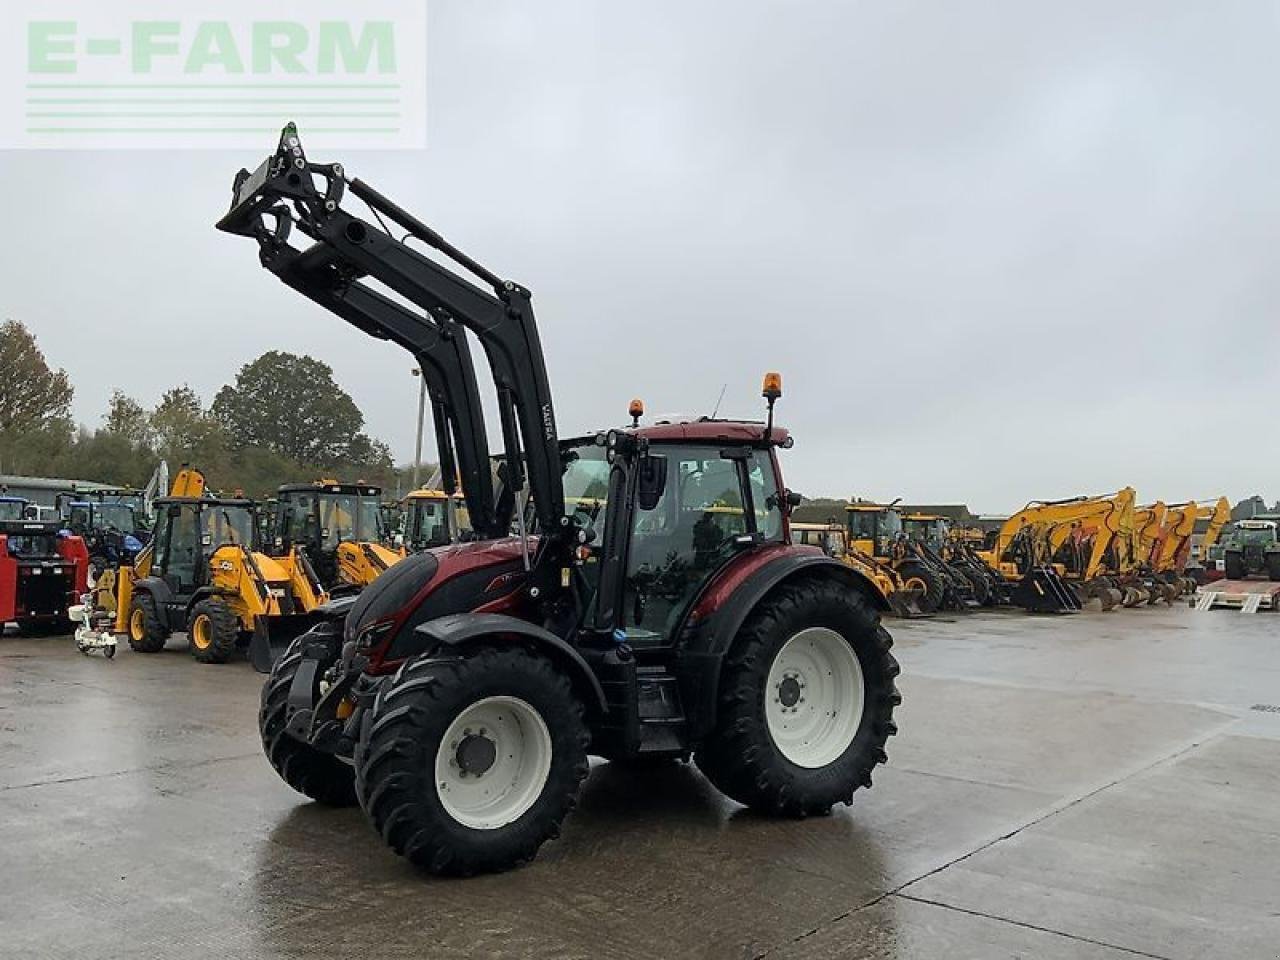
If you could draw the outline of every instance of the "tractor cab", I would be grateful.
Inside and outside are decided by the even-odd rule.
[[[255,519],[252,501],[236,499],[193,498],[161,498],[156,501],[158,518],[151,562],[151,575],[160,577],[177,597],[188,596],[211,582],[210,561],[223,546],[252,548],[254,540]]]
[[[442,546],[469,538],[472,532],[465,501],[459,494],[450,495],[441,490],[423,488],[409,492],[403,500],[404,512],[404,546],[411,552]]]
[[[1235,521],[1233,531],[1227,541],[1223,552],[1225,572],[1228,579],[1242,579],[1254,576],[1264,576],[1273,581],[1280,581],[1280,516],[1264,514],[1252,518]]]
[[[132,563],[144,546],[143,540],[137,535],[140,525],[135,508],[123,502],[84,500],[64,504],[66,528],[84,539],[90,558],[90,576],[95,579],[104,570],[113,568],[122,563]]]
[[[365,484],[322,480],[314,483],[283,485],[278,489],[271,552],[278,556],[296,548],[304,554],[326,589],[360,589],[400,558],[398,553],[384,546],[385,535],[379,487]]]

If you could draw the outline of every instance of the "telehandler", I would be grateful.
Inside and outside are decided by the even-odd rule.
[[[625,426],[561,440],[529,291],[465,255],[425,224],[337,164],[310,163],[292,123],[256,172],[240,171],[220,229],[256,240],[261,265],[291,286],[367,333],[399,343],[423,363],[449,495],[455,451],[476,540],[422,551],[402,560],[353,599],[334,601],[329,619],[304,635],[274,667],[263,691],[260,728],[267,757],[286,783],[323,803],[359,803],[387,845],[432,873],[463,874],[503,869],[530,859],[559,829],[588,770],[588,752],[613,760],[692,758],[718,789],[759,811],[797,817],[825,812],[868,785],[892,734],[898,669],[879,619],[885,599],[866,577],[815,548],[790,544],[788,516],[800,497],[784,488],[777,452],[793,445],[789,433],[772,422],[782,378],[765,377],[766,422],[698,420]],[[494,379],[503,442],[501,484],[491,483],[484,423],[463,334],[479,338]],[[722,539],[704,514],[716,502],[738,507],[744,532]],[[371,220],[353,215],[342,203],[348,191],[375,211]],[[436,260],[407,244],[410,238],[435,250]],[[399,298],[381,295],[368,281],[386,284]]]
[[[284,484],[277,489],[271,555],[287,556],[296,549],[306,556],[325,590],[332,596],[358,592],[404,557],[403,552],[385,546],[380,487],[358,483],[341,483],[332,479],[323,479],[311,484]]]
[[[153,539],[132,564],[101,575],[94,593],[93,628],[126,635],[132,649],[145,654],[161,651],[172,632],[186,630],[193,658],[204,663],[227,663],[240,647],[247,646],[256,667],[269,669],[272,645],[281,646],[313,623],[316,611],[329,599],[306,558],[295,549],[281,557],[271,557],[253,549],[255,519],[252,501],[210,496],[201,472],[186,466],[176,475],[170,495],[155,500],[157,518]]]

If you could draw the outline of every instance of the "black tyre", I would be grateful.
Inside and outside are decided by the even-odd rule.
[[[1246,575],[1244,560],[1242,554],[1229,552],[1225,556],[1224,564],[1225,570],[1225,575],[1227,579],[1244,579]]]
[[[131,600],[127,634],[131,650],[142,653],[154,653],[162,650],[171,633],[160,618],[155,599],[151,594],[143,592],[135,594]]]
[[[209,597],[199,602],[192,608],[188,622],[188,637],[192,656],[201,663],[220,664],[228,662],[236,653],[239,636],[239,619],[224,601],[215,597]]]
[[[589,771],[586,752],[589,739],[581,705],[565,675],[546,659],[517,648],[484,647],[447,661],[423,658],[407,662],[382,688],[363,726],[356,752],[357,793],[361,804],[386,843],[416,865],[436,874],[461,875],[503,870],[532,859],[543,842],[557,836],[564,817],[576,805],[579,786]]]
[[[906,588],[918,587],[923,591],[917,606],[925,613],[934,613],[942,606],[944,591],[944,586],[940,577],[926,565],[916,560],[908,560],[899,565],[898,572]]]
[[[893,681],[900,669],[890,650],[893,641],[864,597],[832,581],[807,580],[777,588],[749,617],[738,634],[722,668],[716,728],[695,753],[695,762],[718,789],[741,803],[764,812],[792,816],[823,814],[838,802],[851,803],[856,789],[871,786],[874,766],[886,762],[885,741],[897,731],[891,715],[901,699]]]
[[[1274,581],[1280,581],[1280,553],[1268,553],[1265,558],[1265,562],[1269,580]]]
[[[302,659],[301,638],[294,641],[274,666],[262,690],[259,715],[259,730],[265,754],[272,767],[291,788],[321,804],[334,807],[353,806],[356,802],[354,768],[331,754],[322,752],[290,736],[286,731],[288,692]]]

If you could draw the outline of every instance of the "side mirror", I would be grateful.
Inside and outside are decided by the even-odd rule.
[[[650,511],[656,508],[665,490],[667,475],[667,457],[659,455],[646,454],[638,462],[637,504],[642,511]]]

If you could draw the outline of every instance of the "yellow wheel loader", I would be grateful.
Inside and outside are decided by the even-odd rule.
[[[452,496],[439,489],[420,488],[409,493],[403,499],[405,521],[404,546],[410,553],[467,539],[471,532],[468,514],[462,494],[456,493]]]
[[[386,546],[380,488],[371,485],[324,479],[313,483],[285,484],[277,490],[272,554],[285,555],[298,550],[307,558],[325,589],[334,595],[358,592],[405,556],[403,551]]]
[[[161,651],[172,632],[187,631],[192,656],[203,663],[225,663],[246,645],[255,664],[270,666],[272,648],[281,649],[314,622],[313,613],[329,599],[306,559],[295,550],[276,558],[254,550],[255,513],[252,501],[209,496],[200,472],[186,467],[176,477],[171,495],[155,500],[156,520],[152,542],[139,554],[133,566],[123,566],[100,579],[95,589],[94,622],[126,636],[132,649],[146,654]]]
[[[835,523],[822,524],[793,522],[790,526],[792,543],[819,547],[828,555],[859,571],[877,588],[895,615],[902,618],[914,618],[928,616],[919,606],[924,594],[924,588],[918,584],[908,586],[891,566],[877,562],[874,558],[849,546],[845,528]]]
[[[941,608],[959,610],[980,605],[975,596],[973,584],[964,573],[953,568],[938,555],[931,542],[932,518],[924,515],[912,515],[912,528],[907,526],[895,502],[887,505],[859,502],[846,505],[846,530],[850,549],[871,558],[877,563],[890,568],[900,577],[906,589],[920,591],[919,607],[925,613],[932,613]]]

